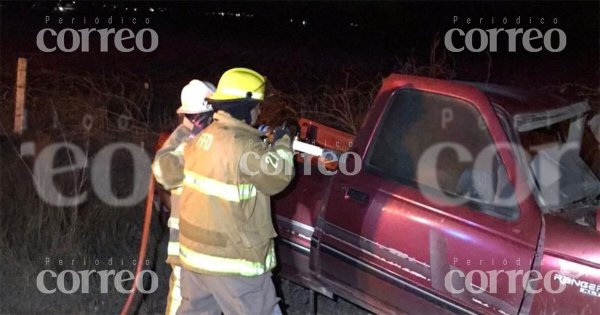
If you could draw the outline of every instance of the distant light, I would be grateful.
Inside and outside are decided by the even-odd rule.
[[[149,8],[150,13],[151,12],[152,12],[156,11],[152,8]]]
[[[242,15],[240,13],[236,13],[235,15],[236,17],[240,17]]]
[[[223,12],[219,12],[220,17],[221,16],[224,16],[226,14]]]
[[[137,8],[133,8],[133,11],[136,12],[137,12]]]
[[[290,19],[290,23],[293,23],[293,19]]]
[[[64,11],[64,7],[60,6],[58,8],[59,11],[63,12]]]
[[[306,20],[303,20],[302,22],[302,26],[306,26],[307,24]]]

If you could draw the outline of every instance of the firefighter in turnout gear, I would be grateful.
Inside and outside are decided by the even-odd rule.
[[[261,139],[262,133],[251,126],[258,120],[259,104],[263,99],[266,79],[255,71],[244,68],[235,68],[223,73],[215,92],[208,100],[215,110],[214,121],[183,149],[183,157],[185,161],[183,187],[180,202],[180,262],[182,266],[181,283],[182,302],[177,314],[281,314],[270,271],[276,266],[273,237],[277,236],[271,220],[270,197],[282,191],[290,182],[294,174],[291,144],[289,132],[285,127],[275,128],[273,144],[264,143]]]
[[[167,250],[168,254],[167,261],[172,267],[166,313],[168,315],[175,314],[181,302],[180,278],[181,270],[179,259],[179,205],[180,197],[183,187],[176,184],[181,182],[184,176],[182,168],[184,164],[183,157],[183,150],[187,143],[192,139],[212,121],[213,108],[206,102],[206,98],[214,93],[216,87],[211,83],[197,80],[193,80],[184,87],[181,93],[181,104],[176,113],[184,115],[183,122],[169,137],[161,148],[157,151],[153,168],[153,172],[156,179],[164,188],[170,191],[170,216],[167,224],[169,228],[169,241]]]

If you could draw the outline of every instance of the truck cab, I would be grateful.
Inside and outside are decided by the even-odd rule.
[[[361,128],[355,136],[342,137],[339,163],[333,172],[324,172],[315,165],[306,165],[307,156],[299,157],[294,182],[283,192],[272,199],[279,234],[278,250],[282,276],[329,296],[338,295],[376,313],[480,313],[484,314],[575,313],[594,314],[600,309],[600,230],[597,210],[600,182],[580,155],[589,105],[584,102],[572,104],[560,98],[524,92],[505,87],[391,74],[383,83]],[[312,128],[311,142],[327,148],[332,134],[327,126]]]

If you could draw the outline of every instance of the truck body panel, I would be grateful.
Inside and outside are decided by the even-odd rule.
[[[588,270],[578,278],[589,286],[599,282],[600,234],[596,229],[585,229],[552,216],[544,216],[534,197],[527,171],[528,165],[514,151],[514,141],[506,130],[512,126],[511,116],[533,96],[521,97],[518,106],[510,101],[520,96],[517,92],[463,83],[408,76],[392,75],[385,80],[362,126],[351,144],[338,150],[357,153],[340,161],[340,166],[347,170],[361,169],[356,175],[322,175],[314,166],[298,165],[294,183],[273,200],[278,230],[283,273],[291,278],[328,295],[337,294],[373,311],[386,313],[409,312],[512,314],[553,310],[581,310],[575,301],[586,305],[586,309],[594,309],[600,299],[589,300],[597,292],[586,289],[587,297],[568,288],[561,294],[542,293],[534,295],[526,294],[522,276],[517,285],[505,272],[523,275],[533,270],[550,273],[558,267],[560,278],[577,268]],[[424,168],[414,154],[428,152],[419,146],[438,139],[421,130],[434,125],[426,119],[443,119],[446,106],[454,107],[462,117],[469,116],[478,129],[466,124],[441,132],[436,136],[461,139],[465,133],[481,138],[481,142],[466,140],[466,144],[479,149],[488,140],[496,149],[494,176],[514,191],[515,203],[510,207],[490,207],[479,202],[456,205],[444,203],[444,195],[426,185],[405,180],[413,172],[414,178],[427,179],[438,169],[442,169],[442,178],[455,179],[447,186],[458,191],[464,180],[480,170],[452,161],[457,157],[448,156]],[[333,131],[315,132],[312,143],[332,143]],[[530,111],[545,109],[543,102],[554,99],[549,97],[532,105]],[[463,276],[471,274],[474,293],[467,289]],[[379,158],[376,152],[384,149],[394,156]],[[487,276],[499,275],[491,287]],[[303,128],[301,138],[306,138],[309,128]],[[400,171],[396,172],[392,164],[398,164]],[[499,183],[495,192],[497,199],[500,189]],[[541,285],[539,280],[528,285]],[[344,144],[351,138],[343,136]]]

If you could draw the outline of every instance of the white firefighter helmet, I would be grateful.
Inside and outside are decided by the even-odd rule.
[[[187,84],[182,90],[181,95],[181,106],[177,110],[177,114],[194,114],[212,111],[212,107],[207,103],[206,98],[211,96],[215,90],[215,86],[211,83],[206,81],[202,81],[194,79]]]

